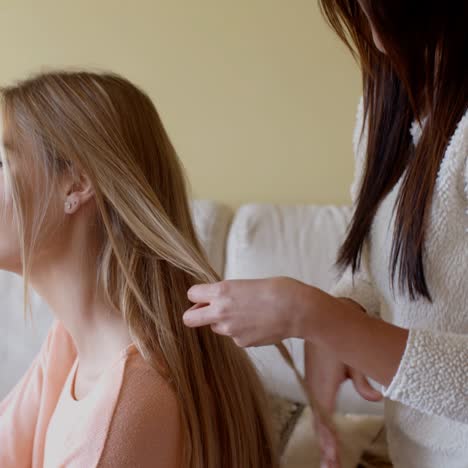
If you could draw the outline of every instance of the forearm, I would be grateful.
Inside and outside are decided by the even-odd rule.
[[[385,386],[389,385],[396,373],[405,349],[408,336],[408,330],[392,325],[381,320],[369,316],[363,312],[361,307],[353,301],[338,299],[325,294],[320,305],[320,313],[314,312],[317,307],[317,291],[310,288],[311,312],[305,315],[301,329],[303,338],[333,351],[336,356],[345,363],[361,372]]]

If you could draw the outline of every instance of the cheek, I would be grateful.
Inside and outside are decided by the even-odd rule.
[[[48,204],[40,225],[39,230],[36,234],[34,252],[33,251],[34,262],[45,263],[59,261],[59,258],[67,251],[69,240],[71,237],[69,230],[71,228],[70,224],[65,222],[65,217],[62,200],[52,197]]]

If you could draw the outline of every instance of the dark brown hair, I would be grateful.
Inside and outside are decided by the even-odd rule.
[[[403,0],[380,1],[362,0],[320,0],[321,9],[330,24],[361,64],[363,83],[364,117],[368,130],[365,169],[353,216],[346,239],[339,252],[337,265],[343,268],[351,265],[353,273],[360,267],[362,249],[380,202],[391,190],[399,179],[403,178],[396,205],[395,227],[390,264],[393,285],[398,272],[398,286],[409,294],[411,299],[422,297],[432,300],[425,276],[423,263],[425,232],[438,170],[450,138],[466,110],[468,101],[468,36],[466,24],[468,5],[467,1]],[[416,148],[412,143],[409,129],[414,119],[424,126]],[[369,20],[383,45],[387,54],[379,52],[373,42]]]

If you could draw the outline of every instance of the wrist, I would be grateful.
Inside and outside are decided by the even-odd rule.
[[[311,342],[315,341],[325,321],[333,320],[334,312],[338,306],[338,308],[347,306],[336,298],[313,286],[305,284],[299,296],[300,304],[298,316],[295,326],[295,336]]]
[[[343,325],[348,321],[353,321],[357,320],[360,322],[369,318],[364,308],[352,299],[341,297],[335,297],[313,287],[309,287],[305,301],[308,304],[307,311],[303,316],[300,328],[300,337],[308,341],[321,345],[326,345],[329,338],[335,339],[337,335],[343,332]]]
[[[314,287],[306,283],[298,282],[300,286],[296,293],[295,309],[291,315],[292,320],[292,330],[290,336],[305,339],[310,332],[308,331],[313,328],[314,316],[314,309],[315,305],[314,300]]]

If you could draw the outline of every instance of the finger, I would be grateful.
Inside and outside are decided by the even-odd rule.
[[[203,306],[205,307],[194,308],[196,309],[191,308],[183,314],[183,321],[186,326],[191,327],[196,327],[208,325],[217,322],[217,317],[213,309],[209,306]]]
[[[207,303],[211,302],[214,298],[219,297],[227,283],[226,281],[222,281],[214,283],[209,283],[193,285],[188,291],[187,294],[188,299],[192,302],[196,302]]]
[[[321,405],[322,409],[331,414],[335,411],[336,408],[337,396],[339,388],[339,383],[335,382],[320,385],[317,379],[307,381],[307,386],[311,389],[317,401]]]
[[[218,335],[231,336],[232,334],[226,324],[222,323],[212,323],[210,326],[213,331]]]
[[[365,376],[360,372],[355,370],[351,370],[350,375],[354,386],[357,392],[365,399],[369,401],[374,401],[372,402],[380,401],[383,397],[380,392],[373,388]]]
[[[322,448],[328,456],[333,456],[337,451],[339,445],[338,443],[338,439],[335,433],[330,430],[330,428],[319,422],[318,433]]]
[[[187,308],[187,312],[189,311],[196,310],[200,308],[205,307],[209,305],[209,303],[195,303],[193,306],[188,309]]]
[[[322,458],[320,466],[320,468],[340,468],[341,466],[339,460],[336,458],[327,459],[322,453]]]
[[[336,460],[332,460],[324,459],[323,455],[322,454],[322,459],[320,464],[320,468],[340,468],[340,466]]]
[[[307,386],[311,389],[323,409],[331,413],[335,410],[338,391],[345,376],[344,364],[338,363],[334,357],[324,353],[321,349],[306,340],[304,346],[304,357],[305,377]]]
[[[323,455],[322,457],[321,464],[320,463],[320,468],[340,468],[340,467],[339,463],[335,460],[331,460],[323,459]]]
[[[322,462],[322,466],[329,468],[333,467],[335,468],[339,467],[339,460],[340,456],[339,447],[339,442],[337,437],[326,427],[319,423],[317,430],[319,437],[319,443]]]

